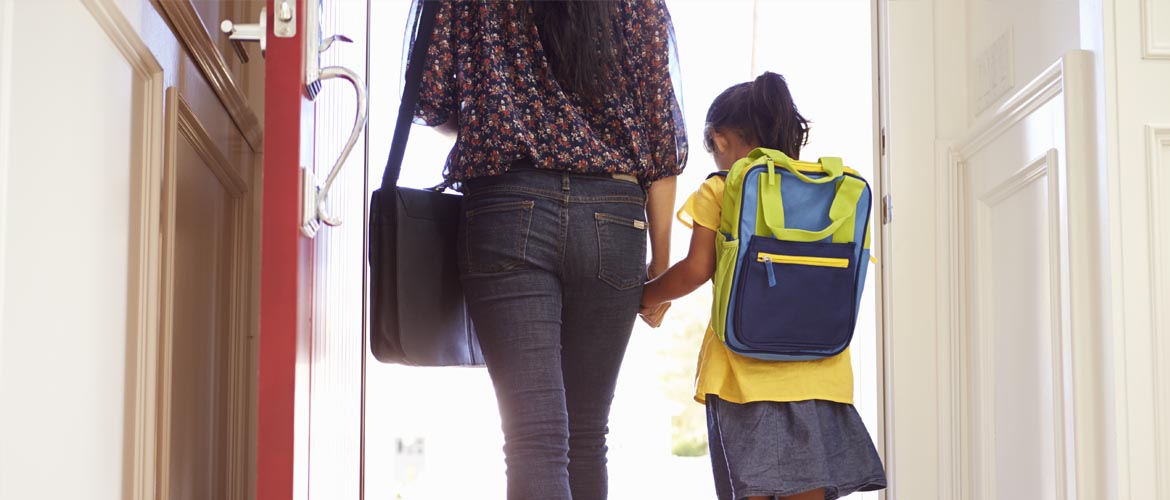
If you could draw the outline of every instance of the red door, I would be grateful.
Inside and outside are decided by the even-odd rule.
[[[357,500],[361,494],[361,403],[363,347],[362,275],[364,268],[364,148],[359,147],[346,161],[339,160],[348,144],[358,144],[364,127],[364,97],[366,2],[349,0],[268,0],[264,130],[263,225],[261,272],[256,488],[258,500],[323,499]],[[325,209],[318,209],[318,194],[332,177]],[[329,43],[333,35],[343,35],[356,43]],[[341,226],[329,226],[320,219],[340,219]]]

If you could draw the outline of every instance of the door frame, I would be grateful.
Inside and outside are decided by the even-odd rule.
[[[307,475],[306,457],[308,406],[307,359],[298,358],[299,346],[309,341],[311,297],[301,295],[312,287],[313,241],[300,236],[298,220],[286,220],[279,214],[299,212],[299,173],[285,172],[289,168],[297,168],[312,158],[313,144],[286,142],[273,123],[300,123],[300,116],[312,116],[312,103],[303,97],[303,28],[290,38],[275,38],[268,29],[268,60],[291,61],[287,64],[267,64],[264,127],[263,237],[260,314],[264,321],[260,344],[258,390],[257,431],[258,451],[267,457],[257,459],[257,500],[283,500],[300,497]],[[876,273],[876,313],[878,400],[878,427],[875,432],[888,477],[895,476],[893,366],[889,361],[893,350],[892,321],[893,262],[890,243],[891,233],[885,201],[890,194],[890,167],[886,131],[889,125],[888,0],[871,0],[871,56],[874,84],[873,93],[874,175],[876,191],[875,247],[879,260]],[[272,27],[276,0],[268,0],[267,23]],[[362,432],[364,449],[365,369],[363,365]],[[897,498],[892,479],[881,498]],[[296,0],[297,12],[303,12],[305,0]],[[361,456],[363,477],[365,453]]]
[[[878,216],[875,220],[877,254],[879,258],[877,265],[876,288],[877,346],[878,408],[878,445],[888,479],[895,476],[896,464],[893,444],[894,438],[894,428],[893,421],[894,409],[892,349],[892,335],[893,263],[891,248],[892,197],[890,191],[891,173],[887,142],[889,100],[888,33],[888,0],[871,0],[871,54],[873,77],[873,101],[874,169],[876,189],[875,206]],[[894,480],[887,479],[888,487],[879,493],[879,499],[897,498]]]
[[[308,393],[308,343],[311,332],[310,313],[314,244],[301,233],[301,166],[312,161],[313,143],[302,139],[303,117],[313,117],[313,107],[304,91],[304,27],[299,18],[294,22],[296,33],[290,37],[277,37],[273,31],[277,0],[267,0],[267,51],[265,69],[264,157],[263,164],[260,323],[257,388],[257,407],[256,500],[286,500],[307,497]],[[291,0],[295,6],[294,16],[305,12],[305,0]]]

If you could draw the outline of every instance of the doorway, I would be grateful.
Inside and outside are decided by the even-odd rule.
[[[875,103],[873,1],[863,0],[668,0],[677,37],[682,74],[682,99],[691,145],[690,163],[679,181],[679,203],[716,167],[699,140],[708,104],[724,89],[767,70],[785,75],[803,115],[814,121],[804,157],[839,156],[876,185],[874,117]],[[369,500],[437,500],[451,498],[457,491],[474,491],[477,499],[503,500],[505,491],[503,443],[492,387],[485,370],[416,368],[380,364],[368,355],[366,366],[364,497]],[[710,291],[705,288],[677,302],[661,328],[636,327],[622,371],[611,417],[609,444],[611,497],[618,500],[641,497],[705,500],[715,497],[706,450],[704,409],[691,399],[696,354],[708,317]],[[381,162],[389,150],[402,77],[402,41],[410,4],[409,0],[371,0],[369,78],[371,105],[368,181],[375,186],[381,178]],[[876,272],[870,272],[853,347],[856,407],[878,443],[881,384]],[[436,185],[441,179],[441,163],[452,141],[424,127],[415,127],[407,151],[401,183],[417,187]],[[672,246],[676,260],[685,252],[690,233],[676,226]],[[877,493],[849,497],[876,500]]]

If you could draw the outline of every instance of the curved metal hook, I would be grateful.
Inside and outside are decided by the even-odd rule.
[[[332,167],[324,184],[318,192],[317,199],[317,216],[320,221],[330,226],[339,226],[342,222],[339,218],[332,218],[327,211],[326,202],[331,187],[344,163],[352,151],[367,121],[368,107],[367,89],[364,83],[358,75],[347,68],[335,66],[321,69],[319,81],[335,78],[339,78],[349,81],[353,86],[357,95],[357,109],[354,125],[349,138],[340,155]]]

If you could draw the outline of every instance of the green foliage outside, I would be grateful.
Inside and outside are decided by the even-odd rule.
[[[694,383],[698,352],[708,323],[710,304],[710,290],[706,287],[674,303],[667,315],[667,319],[659,330],[665,336],[660,354],[664,364],[662,379],[663,391],[676,410],[671,419],[672,429],[672,454],[681,457],[697,457],[706,456],[708,452],[706,429],[705,407],[694,401]]]

